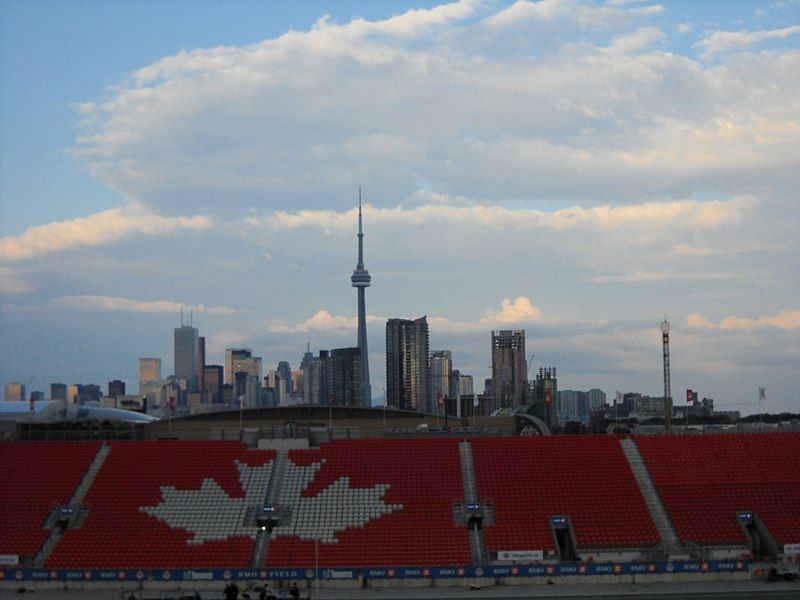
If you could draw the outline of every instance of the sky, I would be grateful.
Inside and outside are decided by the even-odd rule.
[[[800,410],[800,1],[723,2],[607,0],[464,0],[457,2],[73,2],[6,0],[0,6],[0,384],[19,382],[48,393],[50,382],[83,383],[122,379],[135,394],[139,357],[161,357],[165,376],[172,372],[172,337],[183,306],[207,341],[207,362],[222,364],[225,347],[251,347],[269,369],[286,359],[296,370],[308,342],[313,350],[356,345],[356,293],[348,280],[355,266],[358,188],[364,195],[365,263],[373,278],[366,299],[373,396],[385,386],[385,319],[428,317],[431,350],[450,349],[455,368],[474,376],[478,388],[489,374],[491,329],[525,329],[530,368],[557,367],[559,388],[662,394],[661,320],[671,321],[672,396],[681,398],[686,387],[715,400],[718,409],[757,413],[759,387],[766,388],[765,412]]]

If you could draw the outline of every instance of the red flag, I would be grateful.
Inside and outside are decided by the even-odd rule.
[[[174,410],[175,408],[175,400],[176,400],[174,396],[170,396],[169,399],[169,406],[170,410]]]
[[[686,402],[688,403],[692,403],[698,399],[698,394],[690,389],[686,389]]]
[[[545,403],[547,407],[551,406],[552,402],[552,395],[550,390],[546,390],[545,395]]]
[[[439,407],[442,407],[444,404],[443,396],[441,392],[440,391],[437,395],[437,402]]]

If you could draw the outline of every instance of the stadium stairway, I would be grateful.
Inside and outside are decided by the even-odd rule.
[[[479,499],[472,457],[472,445],[466,440],[459,444],[459,453],[462,476],[465,503],[474,503],[479,502]],[[473,564],[481,565],[486,564],[488,556],[482,527],[478,527],[476,522],[468,522],[469,541]]]
[[[620,444],[627,459],[647,507],[661,538],[661,544],[645,554],[650,554],[649,558],[654,558],[659,554],[677,558],[688,554],[682,546],[680,542],[667,512],[655,487],[639,450],[632,438],[621,438]]]
[[[267,492],[264,501],[266,505],[276,506],[280,495],[281,486],[286,468],[288,452],[285,450],[278,452],[274,460]],[[251,568],[258,568],[264,565],[267,552],[269,547],[270,538],[270,531],[259,529],[256,538],[250,565]],[[286,518],[290,515],[284,515]]]
[[[67,505],[75,507],[79,510],[71,521],[71,527],[80,526],[86,517],[86,511],[80,508],[87,493],[110,451],[110,445],[101,445]],[[43,566],[60,539],[64,530],[53,522],[48,536],[34,558],[34,566],[39,567]],[[52,514],[50,520],[55,521]]]

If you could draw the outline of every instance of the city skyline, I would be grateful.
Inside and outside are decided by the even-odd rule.
[[[695,3],[594,1],[301,3],[287,7],[244,3],[133,7],[122,3],[62,6],[11,0],[0,5],[0,58],[5,79],[0,126],[0,380],[47,392],[50,383],[122,381],[135,390],[139,357],[159,358],[165,372],[174,362],[172,337],[183,305],[206,340],[206,364],[222,364],[225,348],[252,348],[271,369],[285,359],[296,369],[309,341],[315,350],[354,347],[358,321],[351,290],[355,193],[363,185],[373,283],[365,316],[373,398],[384,388],[384,322],[428,314],[430,348],[451,350],[453,366],[479,383],[491,375],[490,331],[525,329],[529,367],[556,366],[562,389],[636,390],[655,396],[662,390],[660,320],[670,320],[672,390],[691,389],[716,400],[716,408],[757,412],[759,387],[766,388],[765,412],[798,411],[800,387],[800,217],[796,197],[800,167],[796,106],[800,100],[800,4],[766,2]]]

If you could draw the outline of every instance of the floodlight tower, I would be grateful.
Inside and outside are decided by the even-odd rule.
[[[359,187],[358,238],[358,256],[356,268],[351,277],[351,285],[357,289],[358,311],[358,348],[360,349],[361,365],[360,401],[362,407],[371,407],[371,390],[368,360],[365,300],[365,289],[370,286],[371,276],[364,266],[363,251],[363,236],[361,197],[361,191]]]
[[[664,389],[664,395],[665,427],[667,433],[671,433],[672,407],[672,403],[670,387],[670,368],[669,345],[669,333],[671,326],[669,322],[665,319],[661,324],[663,352],[663,367]]]

